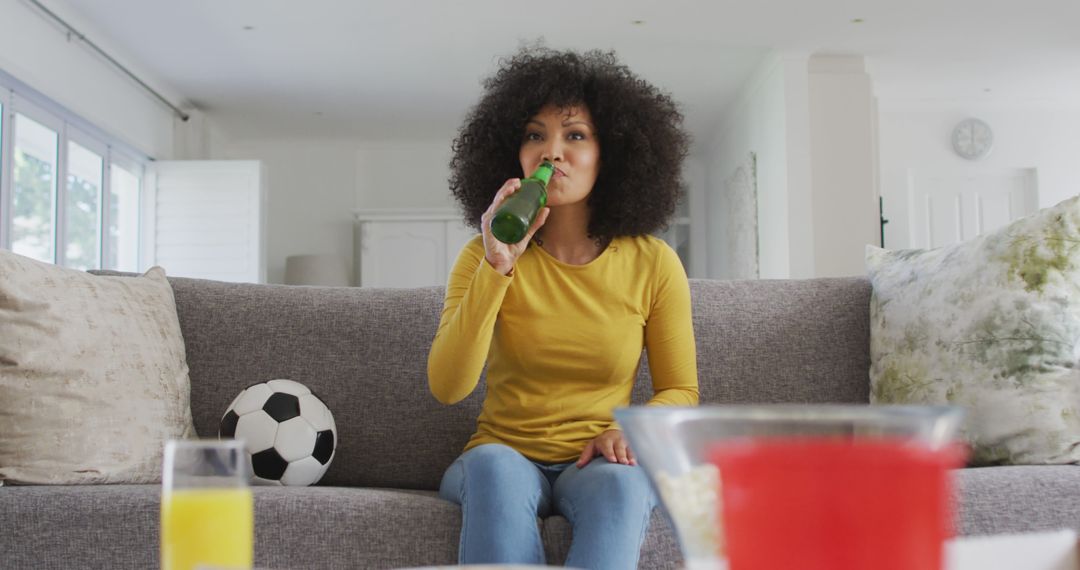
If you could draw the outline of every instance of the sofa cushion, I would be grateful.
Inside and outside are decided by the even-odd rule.
[[[427,388],[426,357],[438,323],[443,288],[403,289],[340,288],[245,284],[181,278],[172,278],[178,314],[186,345],[192,387],[191,402],[196,431],[203,437],[214,437],[228,405],[245,386],[275,378],[287,378],[304,384],[323,399],[333,414],[338,434],[334,459],[319,484],[437,490],[443,472],[459,454],[475,428],[484,386],[455,406],[442,406]]]
[[[256,565],[268,568],[384,568],[455,563],[459,540],[461,508],[439,498],[435,492],[350,488],[304,487],[255,487]],[[82,485],[78,486],[22,486],[0,489],[0,544],[4,569],[19,570],[146,568],[158,566],[160,485]],[[957,533],[961,535],[1008,533],[1080,527],[1080,466],[1015,466],[956,470],[958,509]],[[677,542],[661,510],[656,509],[643,544],[640,568],[671,569],[681,567]],[[541,529],[549,564],[565,561],[572,530],[564,517],[544,518]]]
[[[255,565],[266,568],[301,568],[308,570],[343,568],[387,568],[455,564],[460,540],[461,508],[438,497],[437,492],[315,486],[311,487],[253,487],[255,506]],[[153,568],[158,563],[160,490],[158,485],[13,487],[0,492],[0,527],[9,529],[0,535],[0,552],[4,553],[3,568],[14,570]],[[678,546],[660,511],[656,509],[644,544],[640,568],[673,570],[679,566]],[[569,526],[565,519],[556,515],[540,522],[549,563],[565,560],[569,543]]]
[[[957,533],[964,535],[981,535],[1045,531],[1069,528],[1080,531],[1080,466],[1070,465],[1048,466],[1001,466],[956,470],[956,495],[959,499],[957,522]]]
[[[1080,210],[1079,196],[969,241],[939,249],[891,251],[868,247],[867,260],[873,286],[871,309],[871,367],[872,401],[876,403],[954,404],[966,407],[969,415],[965,435],[974,443],[974,464],[1032,464],[1080,462]]]
[[[691,279],[690,284],[701,404],[791,403],[867,403],[869,399],[869,314],[870,283],[864,278],[821,278],[801,280],[717,280]],[[652,394],[647,367],[643,366],[634,391],[634,403],[644,404]]]
[[[296,287],[171,278],[184,337],[192,384],[192,411],[197,432],[204,437],[216,435],[220,419],[232,400],[245,386],[273,378],[290,378],[306,385],[323,398],[334,415],[340,437],[333,463],[319,484],[425,489],[437,490],[444,471],[460,453],[474,430],[485,393],[483,378],[474,393],[454,406],[441,405],[429,392],[426,375],[427,357],[438,323],[444,292],[442,287],[407,289]],[[869,280],[861,278],[790,281],[730,281],[690,280],[702,403],[789,402],[868,402]],[[639,404],[652,395],[648,367],[643,365],[633,394]]]
[[[252,487],[255,501],[255,562],[258,567],[307,569],[342,568],[383,568],[455,563],[460,526],[460,508],[431,493],[414,493],[390,490],[319,487],[256,487]],[[160,485],[101,485],[97,486],[15,486],[0,492],[0,523],[7,531],[0,533],[0,547],[4,569],[59,569],[154,568],[158,566],[160,531]]]
[[[167,439],[189,437],[193,432],[189,400],[189,380],[184,347],[171,288],[160,267],[135,278],[101,277],[40,262],[0,249],[0,387],[0,482],[55,484],[86,483],[140,483],[160,481],[163,445]]]

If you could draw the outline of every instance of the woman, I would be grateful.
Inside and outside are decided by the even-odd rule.
[[[574,533],[566,565],[584,568],[634,569],[656,499],[612,413],[615,407],[628,405],[643,346],[648,352],[654,395],[648,405],[696,405],[698,398],[695,353],[688,282],[673,249],[649,234],[664,227],[678,203],[687,138],[681,129],[682,118],[671,99],[633,74],[609,52],[575,53],[532,47],[507,60],[485,84],[485,94],[468,116],[455,141],[450,185],[470,224],[482,232],[462,249],[449,279],[444,307],[428,360],[429,387],[438,400],[450,405],[472,393],[486,364],[487,392],[476,430],[463,453],[444,473],[440,496],[462,506],[463,520],[459,555],[460,563],[545,563],[537,518],[559,513],[569,519]],[[507,245],[493,238],[489,222],[497,209],[545,159],[557,167],[547,187],[548,201],[521,242]]]

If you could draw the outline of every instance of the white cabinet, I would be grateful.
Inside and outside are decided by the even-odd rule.
[[[364,287],[382,287],[397,288],[445,285],[451,268],[460,250],[476,233],[464,225],[456,209],[370,209],[355,211],[355,245],[357,274],[355,282]]]

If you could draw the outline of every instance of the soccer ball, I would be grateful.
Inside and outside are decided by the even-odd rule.
[[[280,485],[301,486],[314,484],[325,474],[334,455],[336,440],[336,428],[332,414],[325,404],[303,384],[287,379],[276,379],[249,386],[235,398],[220,421],[219,437],[243,440],[246,444],[250,470],[256,483]]]

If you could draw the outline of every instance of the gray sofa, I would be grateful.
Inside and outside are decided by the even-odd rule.
[[[453,461],[473,430],[484,387],[456,406],[442,406],[428,393],[425,372],[427,351],[437,325],[443,288],[400,290],[295,287],[227,283],[175,278],[173,284],[190,367],[193,417],[200,436],[214,436],[221,415],[235,395],[250,383],[288,377],[306,384],[325,399],[334,413],[340,437],[337,455],[320,485],[306,488],[256,488],[256,565],[276,569],[372,569],[455,563],[460,524],[460,508],[436,497],[442,471]],[[691,281],[702,403],[801,402],[868,402],[868,280],[857,278],[779,281]],[[117,486],[0,486],[0,568],[151,568],[157,566],[159,487],[151,485]],[[1080,468],[1073,466],[967,468],[958,472],[958,531],[965,535],[1080,527]],[[641,554],[641,568],[676,568],[679,564],[678,546],[666,521],[657,510]],[[541,522],[550,564],[563,561],[571,536],[565,519],[555,516]],[[639,403],[649,395],[647,366],[643,366],[634,397]]]

